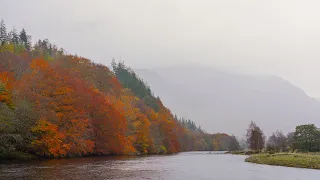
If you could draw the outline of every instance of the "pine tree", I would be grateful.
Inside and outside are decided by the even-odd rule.
[[[31,45],[31,37],[27,35],[27,34],[24,28],[23,27],[22,32],[21,30],[19,37],[22,44],[23,42],[23,44],[28,51],[30,51]]]
[[[9,39],[11,43],[15,44],[19,44],[20,40],[19,35],[18,37],[17,29],[16,31],[15,27],[10,31],[9,35]]]
[[[3,45],[8,41],[8,37],[6,29],[6,26],[3,20],[1,20],[0,27],[0,44]]]

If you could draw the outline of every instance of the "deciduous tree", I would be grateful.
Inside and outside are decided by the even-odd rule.
[[[260,151],[264,148],[265,142],[265,137],[262,130],[252,121],[247,130],[246,139],[247,137],[247,143],[250,149],[261,152]]]

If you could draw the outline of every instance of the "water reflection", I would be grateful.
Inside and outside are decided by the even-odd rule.
[[[319,180],[320,176],[320,171],[316,170],[300,169],[250,164],[244,162],[244,156],[238,156],[205,152],[190,152],[188,153],[181,153],[176,155],[166,156],[125,157],[94,157],[54,160],[31,161],[20,163],[8,163],[0,165],[0,179],[6,180],[15,179],[44,179],[48,180],[65,179],[124,179],[169,179],[177,180],[181,179],[185,180],[192,179],[243,180],[306,180]]]

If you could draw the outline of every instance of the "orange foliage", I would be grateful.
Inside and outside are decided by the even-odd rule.
[[[59,133],[63,134],[62,142],[70,147],[65,151],[60,151],[67,154],[84,155],[82,154],[92,153],[94,144],[92,137],[92,132],[91,123],[85,113],[85,107],[84,105],[86,101],[81,95],[85,94],[88,90],[83,82],[71,77],[67,72],[60,69],[52,69],[47,62],[42,59],[37,59],[32,61],[30,66],[33,71],[31,74],[26,74],[21,81],[21,85],[27,92],[26,96],[37,103],[37,108],[41,109],[44,114],[55,114],[55,117],[50,117],[50,122],[58,126]]]
[[[4,102],[13,108],[12,91],[17,95],[17,99],[23,99],[33,103],[38,118],[42,117],[31,130],[35,138],[32,142],[33,151],[40,155],[52,157],[60,157],[91,154],[104,155],[135,154],[133,153],[146,154],[165,152],[174,153],[184,150],[196,149],[199,137],[183,127],[173,116],[169,109],[165,108],[159,98],[155,101],[159,108],[155,110],[147,105],[128,89],[124,89],[116,77],[106,66],[95,64],[88,59],[71,56],[62,56],[61,59],[48,62],[41,58],[25,61],[30,63],[28,69],[24,71],[19,71],[22,75],[16,82],[12,73],[0,71],[0,80],[6,91],[0,91],[0,101]],[[24,53],[24,57],[30,57]]]
[[[2,102],[6,103],[9,107],[13,108],[12,95],[12,91],[14,86],[15,80],[12,73],[6,72],[0,72],[0,85],[3,87],[0,87],[1,88],[3,88],[2,90],[0,89],[0,102]]]
[[[145,115],[140,113],[137,118],[139,120],[136,122],[139,122],[136,128],[137,130],[137,139],[135,143],[135,145],[138,151],[144,154],[146,154],[148,153],[148,149],[150,145],[149,146],[150,138],[149,130],[150,126],[150,123]]]
[[[54,156],[54,157],[66,155],[69,149],[70,149],[70,145],[68,144],[63,143],[64,138],[65,140],[65,135],[58,130],[58,126],[53,124],[49,122],[45,119],[41,119],[33,129],[32,127],[32,132],[38,135],[38,138],[31,143],[34,147],[37,153],[44,156]]]
[[[43,59],[44,58],[38,58],[40,59],[36,59],[32,60],[31,64],[30,65],[31,69],[36,70],[38,70],[47,69],[49,66],[48,62]]]
[[[94,133],[95,149],[96,153],[101,154],[128,154],[132,150],[131,145],[128,139],[125,135],[127,130],[127,123],[123,114],[120,109],[118,109],[109,102],[111,102],[108,98],[103,96],[100,92],[92,92],[92,96],[89,100],[88,105],[89,105],[88,110],[91,115]]]

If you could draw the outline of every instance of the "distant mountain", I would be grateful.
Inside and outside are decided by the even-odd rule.
[[[319,128],[320,122],[320,102],[308,96],[300,89],[291,84],[287,81],[275,76],[244,75],[210,68],[196,67],[178,67],[151,69],[136,69],[137,74],[147,82],[158,96],[162,99],[171,110],[179,115],[190,118],[201,125],[205,129],[209,132],[221,132],[234,133],[239,136],[243,135],[251,120],[255,121],[265,132],[268,135],[277,129],[286,132],[293,131],[296,125],[310,123],[315,123]]]

